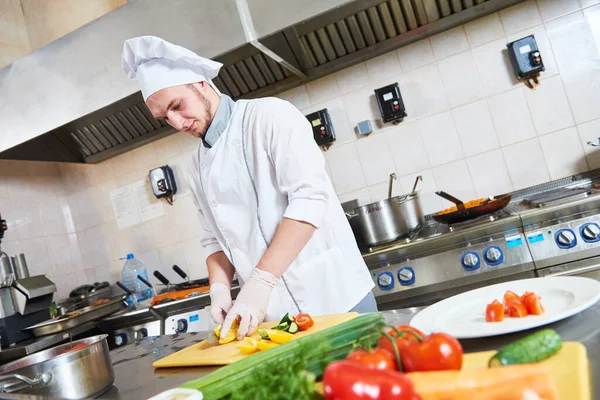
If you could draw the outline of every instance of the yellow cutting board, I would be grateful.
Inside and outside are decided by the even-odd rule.
[[[244,354],[239,351],[238,346],[240,342],[236,341],[226,344],[220,345],[211,345],[205,340],[181,350],[153,363],[153,367],[157,368],[170,367],[192,367],[203,366],[226,365],[250,356]],[[329,328],[357,317],[359,313],[352,313],[338,314],[313,317],[314,325],[306,331],[300,331],[293,336],[299,338]],[[278,324],[279,320],[274,322],[266,322],[259,325],[259,329],[269,329]],[[259,335],[256,333],[252,336],[259,339]]]
[[[577,342],[564,342],[563,346],[559,352],[548,359],[541,362],[550,368],[550,374],[557,390],[560,400],[591,400],[591,393],[589,365],[585,346]],[[487,368],[489,360],[497,351],[485,351],[465,354],[463,361],[463,370],[467,370]],[[315,385],[315,390],[322,395],[323,391],[322,381]]]

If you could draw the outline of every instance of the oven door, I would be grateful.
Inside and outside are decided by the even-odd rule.
[[[587,277],[598,280],[600,281],[600,256],[558,265],[538,270],[536,272],[539,277],[558,276],[576,276]]]

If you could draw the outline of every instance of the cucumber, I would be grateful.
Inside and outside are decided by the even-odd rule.
[[[262,339],[266,340],[270,340],[270,339],[266,330],[262,329],[258,329],[258,333],[261,338]]]
[[[289,313],[286,313],[284,317],[281,319],[280,324],[286,323],[290,324],[295,321],[292,318]]]
[[[489,367],[494,367],[506,365],[516,364],[535,363],[550,357],[558,352],[562,346],[562,341],[559,335],[553,329],[544,329],[535,333],[502,348],[493,356],[489,363]]]
[[[283,322],[273,327],[272,329],[277,330],[287,331],[289,328],[289,323],[285,322]]]
[[[294,322],[292,322],[289,327],[288,332],[292,334],[295,334],[299,329],[298,325]]]

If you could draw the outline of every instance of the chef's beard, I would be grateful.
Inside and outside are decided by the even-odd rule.
[[[197,97],[204,107],[204,111],[202,116],[196,120],[202,129],[198,136],[203,140],[209,127],[212,122],[213,117],[210,113],[210,103],[208,100],[197,88],[190,84],[188,87],[190,89],[195,93]]]

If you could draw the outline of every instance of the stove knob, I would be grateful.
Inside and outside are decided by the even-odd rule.
[[[134,340],[137,341],[138,341],[148,336],[148,333],[146,328],[141,328],[141,329],[134,332]]]
[[[377,281],[378,285],[381,290],[388,290],[392,289],[394,285],[394,281],[393,276],[390,272],[383,272],[378,276]]]
[[[117,335],[114,337],[114,342],[117,347],[127,344],[127,335],[126,333],[122,333]]]
[[[480,260],[478,255],[474,252],[468,252],[462,255],[462,264],[464,269],[467,270],[475,270],[479,268],[480,266]]]
[[[559,247],[566,248],[570,248],[576,245],[576,238],[574,232],[569,229],[563,229],[556,234],[556,242],[558,243]]]
[[[589,224],[584,225],[582,231],[581,229],[581,234],[583,238],[587,241],[594,242],[599,240],[600,232],[600,228],[597,224],[593,223],[589,223]]]
[[[403,286],[407,286],[413,284],[415,281],[415,275],[414,270],[410,267],[402,267],[398,272],[398,279],[401,285]]]
[[[188,324],[186,319],[179,319],[177,322],[176,332],[179,333],[183,333],[187,332]]]
[[[495,265],[500,264],[503,260],[503,255],[501,249],[496,246],[493,246],[486,250],[485,255],[484,254],[486,262],[491,265]]]

